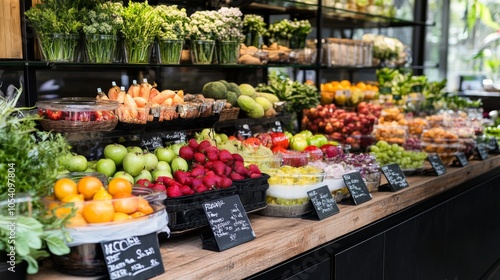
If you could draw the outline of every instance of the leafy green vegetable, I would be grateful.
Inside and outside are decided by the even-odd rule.
[[[65,219],[59,219],[54,216],[46,215],[45,209],[39,199],[48,193],[59,171],[63,169],[59,162],[59,157],[69,154],[70,146],[62,135],[44,131],[40,131],[36,128],[38,116],[28,114],[26,108],[14,108],[23,89],[19,89],[14,97],[9,100],[0,97],[0,172],[5,175],[0,177],[0,250],[10,250],[10,223],[14,216],[16,224],[15,245],[17,263],[25,259],[28,263],[28,273],[36,273],[38,269],[37,259],[48,256],[48,251],[57,254],[65,254],[70,252],[66,244],[68,237],[62,229],[64,224],[70,216]],[[24,197],[31,197],[31,202],[21,201]],[[7,202],[14,202],[15,207],[11,209]]]
[[[291,112],[300,112],[304,109],[308,109],[317,106],[319,103],[319,92],[316,87],[312,85],[291,80],[289,77],[283,74],[273,71],[269,75],[267,84],[262,83],[255,89],[259,92],[271,93],[277,96],[280,100],[285,101],[287,110]]]

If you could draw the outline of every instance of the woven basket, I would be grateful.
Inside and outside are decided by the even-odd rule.
[[[237,119],[239,114],[240,108],[232,108],[228,109],[223,109],[220,114],[219,121],[221,121]]]
[[[55,120],[45,119],[41,119],[40,122],[44,130],[49,131],[61,132],[68,133],[76,133],[96,131],[112,131],[117,125],[118,121],[117,117],[110,120],[94,121],[83,122],[81,121]]]

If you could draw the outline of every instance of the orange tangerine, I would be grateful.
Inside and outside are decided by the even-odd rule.
[[[54,194],[57,199],[61,200],[65,197],[71,194],[78,194],[77,183],[72,180],[73,179],[67,178],[61,178],[56,181],[53,187]]]
[[[53,214],[54,214],[57,218],[62,219],[66,218],[71,215],[73,207],[71,206],[73,205],[62,204],[52,209]]]
[[[100,189],[103,187],[103,183],[96,177],[92,176],[85,176],[79,180],[77,185],[79,194],[80,193],[84,195],[85,200],[89,200],[93,198],[94,194]]]
[[[90,201],[85,203],[82,214],[85,219],[88,223],[99,223],[112,222],[115,211],[113,205],[111,201]]]
[[[137,211],[138,206],[138,202],[137,197],[131,194],[125,193],[118,193],[114,197],[113,202],[114,208],[116,212],[124,212],[122,213],[130,214]]]
[[[347,80],[342,80],[341,82],[340,80],[340,85],[345,88],[349,87],[351,86],[351,82]]]
[[[111,200],[113,198],[111,194],[103,187],[101,187],[94,195],[92,199],[95,200]]]
[[[142,213],[146,215],[150,214],[154,212],[154,210],[146,199],[142,197],[137,197],[137,211]]]
[[[129,215],[129,216],[133,218],[137,218],[144,217],[145,215],[144,213],[140,212],[135,212]]]
[[[70,194],[63,198],[61,201],[69,203],[74,203],[74,207],[77,209],[77,213],[81,213],[83,211],[84,201],[84,196],[81,194]]]
[[[115,212],[113,216],[113,220],[111,221],[115,222],[124,221],[132,219],[132,217],[127,214],[120,212]]]
[[[68,227],[72,227],[85,226],[87,225],[87,221],[84,218],[80,213],[76,213],[75,216],[69,219],[66,225]]]
[[[113,196],[114,196],[119,193],[126,193],[131,194],[132,192],[132,184],[127,180],[123,178],[113,178],[108,184],[108,192]]]

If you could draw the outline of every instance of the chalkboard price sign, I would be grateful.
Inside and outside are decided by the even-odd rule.
[[[442,175],[446,173],[446,168],[441,160],[439,156],[434,154],[435,155],[429,155],[427,158],[427,159],[430,163],[436,174],[438,176]]]
[[[488,153],[485,147],[483,146],[485,145],[478,145],[476,148],[476,150],[480,160],[484,160],[488,159]]]
[[[249,125],[247,124],[237,125],[237,134],[244,139],[251,137],[252,137],[253,134]]]
[[[157,234],[155,232],[141,236],[133,236],[123,239],[104,242],[100,242],[104,255],[110,280],[120,279],[121,280],[125,279],[136,280],[149,279],[164,272],[164,268],[160,253]]]
[[[488,143],[489,149],[489,150],[491,153],[495,153],[495,154],[500,152],[499,150],[499,146],[498,141],[496,138],[497,137],[491,137],[489,140],[489,145]]]
[[[355,205],[363,203],[372,199],[372,197],[367,188],[364,182],[360,173],[358,172],[353,172],[342,175],[344,182],[350,193],[353,201]]]
[[[458,152],[458,154],[457,152],[455,156],[456,158],[457,163],[458,161],[458,165],[462,167],[468,165],[468,161],[464,153],[462,152]]]
[[[145,134],[141,135],[141,147],[150,151],[154,150],[158,147],[163,147],[163,138],[161,133],[148,133],[150,134]]]
[[[255,239],[255,235],[238,194],[233,196],[225,197],[215,200],[203,203],[202,206],[209,223],[211,231],[202,233],[201,238],[203,242],[203,248],[206,249],[216,251],[222,251],[238,245]]]
[[[283,132],[283,129],[281,121],[277,120],[273,123],[271,130],[271,131],[276,132]]]
[[[388,185],[391,190],[395,192],[404,188],[408,187],[409,185],[404,174],[401,169],[399,165],[395,163],[387,165],[381,167],[382,172],[386,178],[388,182]]]
[[[340,211],[337,204],[328,187],[323,185],[322,187],[312,190],[307,193],[310,198],[313,205],[315,211],[311,213],[304,215],[303,218],[310,219],[317,219],[321,220],[337,213]]]

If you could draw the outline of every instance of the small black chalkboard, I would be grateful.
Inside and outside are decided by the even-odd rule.
[[[361,174],[358,172],[353,172],[342,175],[344,182],[350,193],[354,204],[359,204],[363,203],[372,199],[372,197],[368,190],[366,185],[363,180]]]
[[[436,174],[438,176],[442,175],[446,173],[446,168],[438,155],[429,155],[427,158],[427,159],[430,163]]]
[[[337,213],[340,211],[337,204],[328,187],[323,185],[322,187],[312,190],[307,193],[310,198],[315,210],[307,215],[303,216],[303,218],[310,219],[317,219],[321,220]]]
[[[127,238],[105,242],[101,242],[101,245],[107,267],[110,280],[121,279],[140,280],[145,279],[149,279],[160,274],[164,273],[164,268],[159,248],[158,238],[156,232],[141,236],[132,236]]]
[[[276,132],[283,132],[283,127],[281,121],[277,120],[272,124],[271,131]]]
[[[181,131],[177,130],[175,131],[168,131],[162,132],[162,138],[165,143],[177,143],[186,142],[186,140],[187,136],[185,131]]]
[[[403,172],[398,164],[394,163],[393,164],[389,164],[381,167],[382,172],[386,178],[388,182],[388,185],[391,190],[395,192],[404,188],[408,187],[409,185]]]
[[[222,251],[238,245],[255,239],[255,234],[239,197],[239,194],[227,197],[223,197],[219,199],[203,203],[202,206],[208,221],[211,231],[202,233],[201,238],[203,242],[203,248],[206,249],[216,251]]]
[[[468,160],[463,152],[458,152],[455,154],[456,160],[456,161],[460,167],[462,167],[468,165]]]
[[[477,153],[480,160],[484,160],[488,159],[488,152],[484,146],[485,145],[478,145],[476,148]]]
[[[141,142],[140,146],[144,149],[151,151],[155,150],[158,147],[163,147],[164,143],[163,142],[163,138],[161,133],[149,133],[141,135]]]
[[[493,154],[496,154],[500,152],[499,147],[498,141],[496,137],[491,137],[489,140],[489,145],[488,143],[489,148],[489,152]]]
[[[253,134],[249,125],[247,124],[237,125],[237,134],[244,139],[251,137],[252,137]]]

